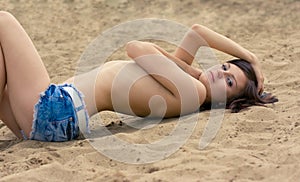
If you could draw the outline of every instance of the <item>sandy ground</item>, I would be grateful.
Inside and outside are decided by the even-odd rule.
[[[198,147],[200,137],[209,118],[209,111],[201,113],[194,131],[188,141],[173,154],[163,160],[148,164],[129,164],[110,159],[93,148],[87,140],[78,140],[61,143],[46,143],[34,141],[18,141],[4,124],[0,122],[0,181],[159,181],[296,181],[300,179],[300,101],[299,97],[300,73],[299,61],[300,57],[300,12],[300,1],[295,0],[273,1],[256,0],[243,2],[236,0],[220,1],[188,0],[184,1],[150,0],[141,1],[117,0],[106,1],[102,0],[61,0],[49,1],[1,0],[0,9],[8,11],[14,14],[24,27],[34,42],[41,56],[54,83],[60,82],[73,75],[76,69],[77,62],[89,43],[104,31],[122,23],[140,18],[162,18],[178,22],[186,26],[198,23],[205,25],[233,39],[256,54],[260,59],[265,76],[265,90],[269,91],[278,96],[280,102],[266,107],[253,107],[237,114],[232,114],[226,111],[222,126],[216,137],[210,145],[202,151]],[[147,143],[156,141],[167,136],[177,124],[176,119],[164,122],[152,128],[143,130],[133,130],[125,124],[119,126],[120,120],[114,114],[109,112],[101,114],[105,124],[116,123],[108,128],[118,138],[135,143]],[[128,59],[121,50],[109,59]],[[165,45],[166,50],[172,50],[173,46]],[[227,56],[217,54],[221,60]],[[127,154],[121,152],[125,159]]]

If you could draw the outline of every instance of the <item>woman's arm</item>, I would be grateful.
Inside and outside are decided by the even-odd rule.
[[[203,103],[205,99],[206,95],[206,90],[202,83],[197,80],[192,78],[186,73],[182,70],[187,66],[191,66],[174,57],[169,54],[154,44],[146,42],[132,41],[126,44],[126,48],[127,54],[131,58],[141,67],[156,80],[169,91],[177,98],[182,99],[183,95],[189,95],[192,97],[194,93],[198,101],[197,107]],[[196,87],[196,93],[194,91]],[[190,100],[194,103],[195,101]],[[169,60],[172,59],[172,61]],[[179,64],[179,66],[176,65]]]
[[[156,44],[152,44],[153,48],[154,47],[165,56],[171,60],[175,63],[184,71],[193,77],[198,80],[200,76],[202,73],[203,72],[199,69],[192,67],[191,64],[186,64],[188,63],[171,54],[166,51],[157,45]],[[150,42],[149,44],[151,44]]]
[[[198,24],[194,24],[191,28],[186,34],[182,41],[180,45],[176,50],[174,55],[178,58],[184,61],[190,65],[193,61],[195,55],[198,49],[202,46],[208,46],[215,49],[236,57],[243,59],[251,63],[255,71],[257,77],[258,83],[258,87],[259,91],[263,91],[263,81],[264,79],[260,69],[260,66],[257,57],[251,52],[230,39],[204,26]]]

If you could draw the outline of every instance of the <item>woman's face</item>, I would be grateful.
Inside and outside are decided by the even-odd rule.
[[[233,64],[229,63],[225,63],[223,64],[214,66],[205,71],[199,78],[199,80],[203,83],[206,88],[207,93],[206,100],[208,102],[212,101],[212,102],[216,101],[217,102],[224,102],[225,99],[228,99],[241,94],[245,88],[248,80],[244,73],[240,68]]]

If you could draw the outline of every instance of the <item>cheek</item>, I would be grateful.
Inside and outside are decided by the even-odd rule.
[[[211,95],[213,99],[213,100],[218,101],[225,101],[227,98],[228,90],[226,86],[224,81],[220,80],[221,81],[216,82],[211,85]]]
[[[214,83],[210,83],[210,82],[206,76],[205,74],[202,74],[199,79],[204,85],[206,87],[207,93],[209,97],[213,98],[214,101],[222,101],[226,100],[227,97],[226,97],[228,90],[227,86],[226,88],[225,80],[223,79],[219,79],[215,82]]]

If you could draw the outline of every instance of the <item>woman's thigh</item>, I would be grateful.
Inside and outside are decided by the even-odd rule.
[[[21,129],[28,135],[30,134],[33,117],[33,108],[39,98],[39,94],[46,89],[50,82],[48,74],[41,59],[28,35],[16,19],[10,14],[6,12],[0,12],[0,41],[5,63],[6,75],[6,81],[10,104],[15,117]]]
[[[7,89],[4,89],[2,94],[2,98],[0,104],[0,118],[5,124],[18,138],[22,138],[22,134],[21,134],[19,125],[16,122],[16,120],[12,111],[9,100],[8,96]]]

